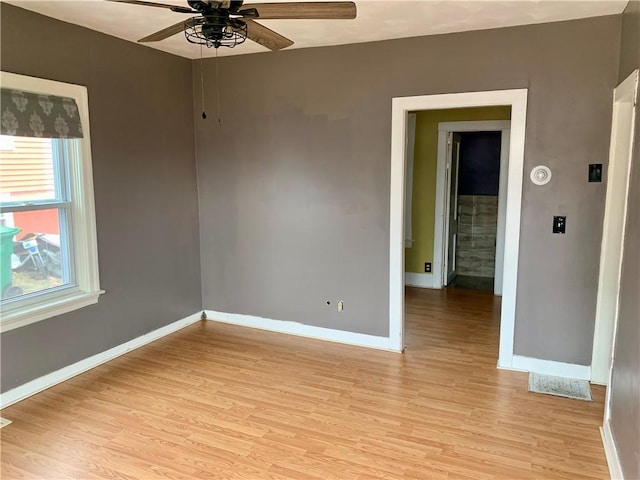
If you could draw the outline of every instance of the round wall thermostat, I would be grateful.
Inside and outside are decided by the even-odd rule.
[[[532,182],[537,185],[544,185],[548,183],[552,177],[552,172],[548,167],[541,165],[535,167],[531,170],[530,177]]]

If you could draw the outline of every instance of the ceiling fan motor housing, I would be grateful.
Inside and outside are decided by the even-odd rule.
[[[188,0],[187,2],[191,8],[197,11],[202,12],[203,12],[208,9],[211,8],[207,1],[199,0]]]

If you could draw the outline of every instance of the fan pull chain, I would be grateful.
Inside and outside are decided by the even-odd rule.
[[[218,56],[218,50],[217,46],[215,50],[216,52],[215,64],[216,66],[216,85],[217,103],[218,123],[221,124],[220,102],[220,88],[219,77]]]
[[[202,113],[201,115],[203,120],[207,118],[207,116],[205,110],[205,100],[204,81],[203,60],[202,45],[200,45],[200,61],[201,79],[201,83],[202,105]]]

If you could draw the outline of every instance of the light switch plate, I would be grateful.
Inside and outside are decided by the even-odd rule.
[[[591,182],[602,182],[602,177],[603,165],[601,164],[590,164],[589,167],[589,172],[588,181]]]
[[[565,234],[566,232],[566,216],[554,216],[553,219],[553,233],[556,234]]]

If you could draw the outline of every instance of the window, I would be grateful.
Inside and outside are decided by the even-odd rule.
[[[2,332],[96,303],[100,294],[98,268],[89,130],[87,91],[85,87],[1,72],[0,185],[0,325]]]

